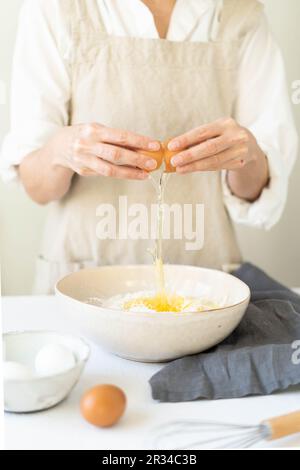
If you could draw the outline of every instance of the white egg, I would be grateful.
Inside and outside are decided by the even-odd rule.
[[[15,380],[29,380],[33,378],[33,375],[30,369],[24,365],[16,362],[9,361],[5,361],[4,363],[3,361],[3,375],[4,381]]]
[[[35,361],[35,367],[36,373],[40,376],[49,376],[61,373],[67,371],[75,366],[76,362],[74,355],[69,349],[62,345],[58,344],[48,344],[41,349],[36,356]]]

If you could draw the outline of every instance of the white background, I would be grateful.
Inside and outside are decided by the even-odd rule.
[[[0,253],[3,271],[2,282],[3,294],[26,294],[30,292],[34,267],[34,260],[37,252],[42,226],[47,210],[36,206],[27,199],[22,191],[5,187],[0,181]],[[300,194],[300,160],[293,175],[288,206],[281,222],[272,232],[266,233],[249,229],[239,229],[239,235],[245,257],[264,268],[271,274],[291,286],[300,286],[300,255],[299,244],[300,212],[299,208]],[[294,81],[300,79],[300,30],[299,26],[300,10],[300,0],[266,0],[265,2],[271,26],[282,48],[287,66],[290,90]],[[9,92],[12,53],[14,44],[18,12],[23,0],[0,0],[0,80],[4,81]],[[0,142],[9,126],[8,98],[5,105],[0,105]],[[300,130],[300,105],[294,106],[296,121]]]

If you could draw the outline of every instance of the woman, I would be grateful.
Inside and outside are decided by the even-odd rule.
[[[296,155],[297,139],[289,107],[283,64],[280,53],[268,29],[261,3],[256,0],[56,0],[27,0],[21,14],[14,64],[12,111],[12,128],[4,143],[2,159],[4,176],[11,179],[18,175],[31,198],[42,205],[52,202],[38,269],[36,292],[51,293],[56,280],[65,273],[85,266],[102,264],[149,263],[149,240],[99,240],[96,235],[97,207],[108,202],[118,208],[119,196],[126,195],[129,203],[152,204],[155,200],[155,192],[147,179],[156,166],[155,160],[142,152],[159,149],[159,143],[173,136],[168,149],[178,152],[171,162],[177,173],[171,177],[166,194],[166,203],[203,203],[205,208],[205,241],[203,250],[192,252],[185,251],[183,239],[165,242],[165,258],[167,262],[203,265],[219,269],[242,261],[231,222],[269,228],[278,221],[286,199],[288,180]]]

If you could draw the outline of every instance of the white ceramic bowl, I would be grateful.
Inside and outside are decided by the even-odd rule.
[[[221,342],[237,327],[243,317],[249,303],[250,293],[248,286],[238,279],[226,273],[197,267],[165,265],[165,274],[168,288],[174,292],[212,300],[218,303],[226,302],[226,307],[218,310],[201,313],[138,313],[106,308],[85,303],[91,297],[109,297],[130,292],[155,289],[155,274],[153,266],[141,266],[110,266],[81,270],[62,279],[56,286],[56,292],[61,301],[62,315],[67,315],[70,328],[85,335],[97,344],[117,355],[132,360],[146,362],[161,362],[203,351]]]
[[[73,353],[77,362],[74,367],[64,372],[54,375],[42,377],[35,377],[25,380],[4,380],[4,407],[6,412],[25,413],[39,411],[53,407],[59,403],[67,397],[78,381],[90,354],[90,348],[82,339],[68,335],[65,335],[53,332],[45,332],[34,331],[30,332],[19,332],[7,333],[3,335],[3,353],[5,361],[11,361],[23,364],[33,370],[35,357],[39,350],[47,344],[60,344],[70,349]]]

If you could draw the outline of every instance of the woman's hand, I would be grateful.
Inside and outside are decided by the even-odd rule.
[[[95,123],[96,124],[80,125],[64,128],[49,144],[53,158],[53,164],[59,166],[71,169],[74,172],[82,176],[93,176],[98,175],[122,179],[130,179],[143,180],[147,178],[150,171],[154,170],[157,165],[156,160],[146,155],[141,154],[144,151],[152,151],[159,150],[160,146],[159,142],[154,141],[147,137],[130,132],[111,128]]]
[[[33,200],[40,204],[47,204],[52,201],[61,199],[68,193],[75,173],[84,176],[103,176],[136,180],[145,180],[148,176],[150,171],[157,167],[157,161],[146,155],[148,150],[153,151],[160,149],[160,143],[153,141],[149,138],[125,131],[113,129],[97,124],[71,126],[63,128],[56,133],[44,147],[27,155],[19,166],[19,172],[21,180],[27,192]]]
[[[169,150],[178,152],[178,154],[172,158],[171,162],[178,174],[185,174],[198,171],[213,171],[228,170],[228,180],[230,188],[235,195],[246,200],[253,201],[257,199],[268,182],[269,178],[269,169],[267,159],[265,155],[257,143],[256,139],[250,131],[242,127],[233,118],[226,118],[194,129],[170,141],[168,146]]]
[[[237,124],[232,118],[220,120],[197,128],[173,140],[169,144],[169,149],[173,151],[181,151],[172,159],[171,163],[176,167],[178,173],[188,173],[198,171],[216,171],[225,169],[230,170],[237,170],[242,168],[250,162],[256,159],[257,152],[255,151],[257,145],[255,140],[251,133]]]

